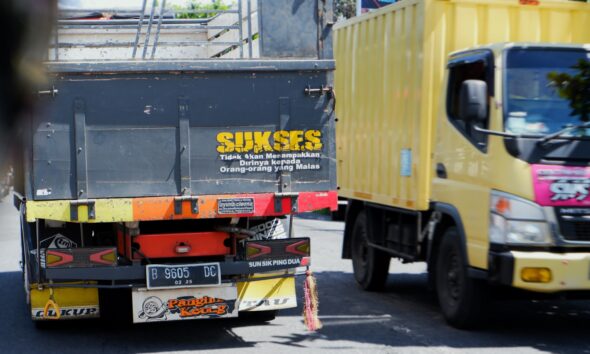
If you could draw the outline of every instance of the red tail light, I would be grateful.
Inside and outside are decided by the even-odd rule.
[[[56,267],[64,265],[73,262],[74,258],[72,254],[67,253],[54,250],[47,250],[46,255],[46,266],[49,267]]]
[[[285,251],[290,254],[304,256],[309,256],[310,252],[310,246],[309,239],[305,239],[295,243],[291,244],[286,247]]]
[[[247,257],[248,260],[257,258],[258,257],[270,254],[272,251],[271,247],[263,245],[256,243],[248,242],[247,245],[246,253]]]
[[[117,255],[116,250],[117,249],[113,248],[112,249],[108,249],[97,252],[94,253],[90,255],[89,259],[91,263],[114,266],[117,262]]]
[[[79,248],[57,249],[48,249],[46,252],[45,262],[47,268],[58,267],[85,267],[108,266],[115,266],[117,263],[117,249],[114,247],[99,247],[95,248]]]

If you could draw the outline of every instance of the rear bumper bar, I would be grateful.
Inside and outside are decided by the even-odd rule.
[[[73,281],[77,280],[94,281],[98,281],[102,280],[109,281],[123,281],[125,280],[137,282],[145,282],[146,278],[146,267],[143,265],[131,265],[129,266],[105,267],[88,267],[66,268],[53,268],[45,269],[46,278],[53,281]],[[246,261],[220,262],[222,276],[245,275],[249,275],[258,273],[285,270],[303,266],[301,263],[304,257],[297,257],[297,258],[291,258],[291,263],[296,259],[298,260],[299,264],[295,265],[289,263],[288,265],[280,264],[266,266],[262,269],[249,266],[255,261]],[[273,260],[267,260],[272,264]],[[282,260],[274,260],[277,262]]]
[[[296,238],[256,241],[257,240],[248,241],[244,244],[243,251],[244,257],[239,260],[234,260],[233,256],[226,256],[225,260],[219,261],[221,276],[227,280],[236,280],[235,278],[247,277],[253,274],[282,271],[310,265],[310,238]],[[146,282],[146,266],[138,262],[131,265],[101,266],[47,267],[44,271],[45,279],[55,282],[82,281],[99,281],[126,282],[130,284],[142,284]],[[206,262],[194,262],[190,264],[211,263],[211,260]],[[155,261],[149,264],[160,264]],[[168,264],[167,261],[161,264]]]
[[[337,210],[338,200],[336,191],[321,191],[319,192],[273,193],[231,194],[192,196],[127,198],[101,199],[36,201],[20,199],[14,202],[18,209],[21,203],[25,203],[26,209],[26,220],[31,223],[38,219],[44,219],[67,222],[89,223],[146,221],[219,218],[269,216],[279,216],[294,213],[309,212],[327,208]]]

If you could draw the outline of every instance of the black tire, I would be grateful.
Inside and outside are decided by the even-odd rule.
[[[466,256],[462,250],[461,240],[455,227],[450,227],[445,232],[439,247],[435,274],[437,295],[440,307],[444,317],[449,324],[457,328],[464,329],[474,328],[484,322],[487,294],[485,282],[468,276]]]
[[[389,265],[391,257],[384,252],[368,246],[367,218],[365,212],[361,211],[357,216],[355,220],[352,232],[351,249],[352,260],[355,279],[360,286],[365,290],[370,291],[377,291],[383,289],[389,273]]]

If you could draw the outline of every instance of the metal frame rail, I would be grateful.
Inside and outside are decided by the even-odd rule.
[[[167,9],[165,0],[161,0],[158,7],[158,0],[153,0],[149,9],[147,4],[148,0],[142,0],[141,9],[135,10],[100,9],[60,9],[60,16],[75,13],[115,13],[119,15],[139,16],[139,18],[97,20],[93,19],[78,19],[58,18],[55,29],[54,37],[49,47],[54,50],[54,55],[47,60],[54,61],[60,61],[59,49],[80,47],[91,48],[123,48],[128,47],[133,48],[129,59],[154,60],[158,46],[226,46],[232,50],[239,50],[239,58],[245,58],[244,46],[247,42],[248,48],[247,58],[252,58],[253,54],[252,5],[252,0],[237,0],[237,9],[215,10]],[[92,42],[76,43],[60,42],[59,29],[73,29],[74,28],[101,29],[135,29],[135,36],[132,41],[102,42]],[[191,29],[195,31],[221,30],[220,35],[233,30],[238,31],[238,41],[161,41],[161,31],[170,29]],[[229,25],[209,25],[209,22],[224,14],[236,14],[238,19]],[[208,17],[203,19],[182,19],[176,18],[177,14],[212,14]],[[246,1],[246,12],[245,17],[242,10],[244,1]],[[151,52],[148,57],[148,49],[151,45]],[[144,35],[143,45],[139,42]],[[140,58],[137,54],[140,50],[142,51]],[[165,18],[171,14],[174,18]],[[244,29],[244,20],[248,22]],[[244,38],[244,30],[248,32]],[[156,24],[155,33],[152,29]],[[211,59],[207,58],[193,58],[195,59]]]

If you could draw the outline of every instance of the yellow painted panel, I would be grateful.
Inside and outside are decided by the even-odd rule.
[[[279,278],[246,282],[238,282],[238,301],[239,311],[256,311],[275,310],[296,307],[297,303],[295,284],[295,278],[293,276],[285,278]],[[255,276],[252,278],[263,277],[270,277],[269,273],[263,275]]]
[[[334,50],[336,62],[335,88],[339,98],[336,112],[339,120],[336,127],[338,182],[342,196],[410,209],[426,210],[432,197],[434,127],[441,104],[442,85],[447,56],[454,51],[501,42],[535,42],[590,43],[590,4],[563,0],[540,0],[540,5],[521,5],[518,0],[406,0],[335,25]],[[405,155],[408,159],[402,160],[402,150]]]
[[[78,219],[76,222],[86,223],[111,222],[118,222],[133,221],[133,208],[131,199],[97,199],[95,202],[95,210],[96,218],[88,220],[88,207],[84,205],[78,206]],[[58,200],[56,201],[26,201],[26,214],[28,222],[33,222],[37,219],[44,219],[69,222],[72,221],[70,217],[70,200]]]
[[[45,219],[61,221],[69,221],[70,217],[70,201],[61,200],[59,201],[26,201],[26,216],[28,222],[33,222],[37,219]]]
[[[423,31],[420,27],[423,22],[422,13],[419,9],[424,3],[416,1],[409,1],[398,11],[381,12],[382,16],[372,16],[351,26],[344,27],[336,32],[337,94],[342,95],[344,104],[339,107],[338,139],[337,144],[341,187],[344,193],[362,192],[359,195],[370,195],[373,201],[391,204],[392,196],[405,206],[414,205],[418,199],[416,181],[410,177],[403,178],[396,183],[390,183],[391,178],[397,174],[401,167],[399,160],[401,148],[416,152],[422,151],[418,143],[422,128],[419,120],[421,95],[420,85],[422,53],[421,37]],[[422,156],[414,154],[409,169],[414,170]]]
[[[84,318],[98,317],[100,315],[99,310],[98,288],[68,288],[53,288],[53,298],[55,302],[59,307],[61,311],[61,319]],[[50,297],[50,291],[48,287],[41,290],[37,289],[36,284],[32,284],[30,292],[31,300],[31,315],[34,320],[38,320],[43,319],[43,311],[46,304]],[[50,308],[48,312],[49,316],[55,316],[55,309]]]

